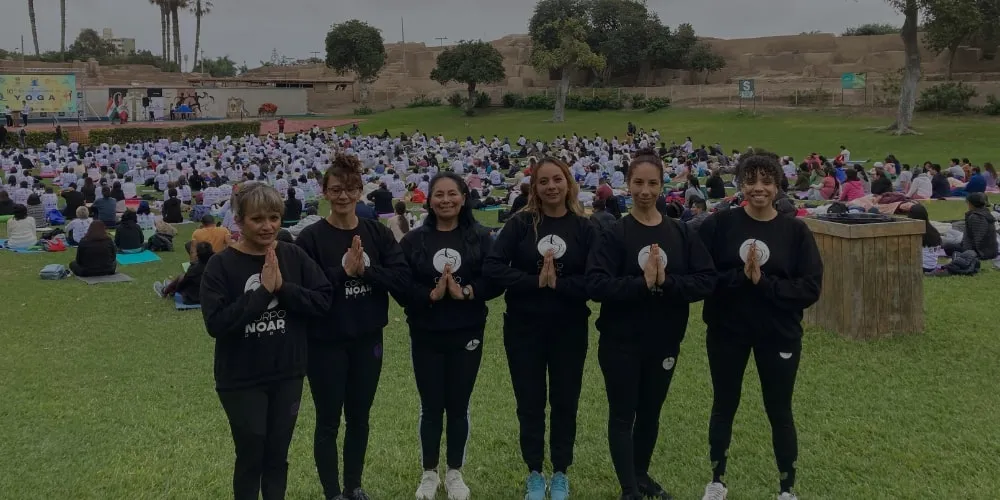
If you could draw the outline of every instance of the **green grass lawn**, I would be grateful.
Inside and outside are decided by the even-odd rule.
[[[45,263],[68,263],[73,253],[22,255],[0,251],[0,325],[0,472],[0,497],[15,499],[212,499],[228,497],[233,454],[227,421],[212,388],[212,340],[205,332],[199,311],[176,312],[171,302],[154,297],[150,283],[180,272],[185,255],[175,250],[160,263],[120,268],[137,280],[133,283],[89,286],[77,280],[40,281],[36,273]],[[1000,482],[995,472],[1000,439],[996,431],[1000,350],[993,325],[1000,319],[990,294],[1000,286],[1000,272],[988,269],[974,277],[925,279],[926,332],[922,335],[864,343],[845,341],[828,332],[807,330],[795,404],[800,443],[799,488],[804,499],[996,498]],[[531,131],[535,134],[615,132],[629,119],[679,138],[686,133],[731,147],[762,146],[794,154],[816,150],[831,151],[844,142],[860,157],[893,152],[901,158],[944,160],[951,155],[970,156],[977,162],[997,157],[998,122],[949,119],[917,121],[927,136],[899,139],[860,130],[873,122],[805,113],[745,119],[727,113],[703,115],[692,112],[571,114],[565,126],[544,123],[548,113],[496,113],[465,123],[457,111],[443,109],[403,110],[374,116],[364,129],[420,130],[469,135]],[[386,332],[386,361],[374,409],[365,485],[375,499],[411,499],[420,474],[417,422],[418,401],[409,358],[407,330],[401,309],[393,306]],[[472,403],[472,428],[465,476],[477,499],[520,499],[524,468],[519,456],[514,401],[500,336],[501,300],[492,304],[482,368]],[[673,386],[664,409],[652,473],[679,498],[698,498],[710,474],[707,456],[707,423],[711,397],[700,305],[695,305]],[[617,499],[617,485],[606,448],[607,405],[597,360],[594,330],[581,403],[575,465],[570,470],[575,499]],[[734,500],[774,498],[777,478],[756,375],[751,369],[736,424],[728,478]],[[289,499],[317,499],[322,496],[311,453],[314,414],[307,390],[290,457]],[[935,219],[962,212],[961,203],[932,202]],[[184,242],[195,227],[183,224],[176,241]],[[482,213],[485,222],[495,221],[495,212]]]

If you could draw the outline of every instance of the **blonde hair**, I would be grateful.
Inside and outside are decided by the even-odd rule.
[[[243,188],[238,193],[234,195],[235,199],[232,204],[234,208],[235,216],[241,219],[246,216],[255,213],[272,213],[276,212],[283,215],[284,209],[284,203],[282,198],[276,189],[268,185],[259,182],[255,182],[248,185],[244,184]]]
[[[81,206],[76,209],[75,214],[77,218],[81,219],[85,219],[89,217],[89,212],[88,208],[84,206]]]
[[[549,164],[557,166],[561,171],[567,183],[567,189],[565,205],[569,212],[581,217],[586,217],[578,197],[580,189],[571,172],[567,163],[559,159],[551,157],[546,157],[536,164],[530,178],[530,190],[526,206],[521,210],[531,214],[536,240],[538,236],[538,227],[544,215],[541,209],[542,205],[537,186],[539,177],[538,172],[544,165]]]

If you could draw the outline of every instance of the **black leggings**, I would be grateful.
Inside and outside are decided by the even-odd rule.
[[[303,381],[302,377],[269,383],[263,386],[237,390],[219,391],[218,395],[229,420],[236,453],[233,481],[234,500],[257,500],[261,493],[264,500],[279,500],[285,497],[288,466],[287,455],[299,411]]]
[[[464,464],[467,444],[470,433],[469,404],[482,359],[483,328],[473,330],[445,333],[439,332],[421,333],[411,336],[411,354],[416,383],[420,398],[419,430],[421,445],[421,462],[424,470],[436,470],[439,464],[441,439],[444,423],[443,415],[447,413],[447,465],[449,469],[461,469]]]
[[[789,491],[794,485],[796,470],[797,450],[797,437],[792,412],[792,396],[801,353],[801,341],[763,342],[746,343],[735,340],[731,336],[709,332],[706,342],[714,395],[709,427],[710,459],[712,463],[714,481],[723,481],[726,470],[728,450],[731,440],[733,423],[740,401],[744,374],[752,350],[760,381],[764,407],[772,429],[772,441],[780,479],[781,492]]]
[[[312,395],[316,409],[316,426],[314,438],[314,454],[317,470],[326,498],[332,498],[360,487],[369,437],[369,417],[381,373],[383,353],[382,330],[362,335],[357,339],[331,343],[310,341],[308,356],[308,376]],[[342,413],[345,421],[343,489],[341,491],[338,464],[337,439]]]
[[[611,457],[624,495],[638,495],[638,481],[647,477],[652,455],[657,441],[660,412],[674,373],[679,352],[679,344],[654,348],[637,344],[602,339],[598,353],[600,365],[604,376],[609,407],[608,437]]]
[[[572,463],[577,423],[577,414],[588,347],[588,322],[574,328],[562,325],[542,331],[504,316],[504,342],[517,408],[520,431],[520,445],[522,457],[530,471],[543,472],[546,419],[546,402],[551,405],[549,442],[553,472],[566,472]]]

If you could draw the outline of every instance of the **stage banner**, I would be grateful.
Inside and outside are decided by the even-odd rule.
[[[31,108],[33,113],[62,113],[75,116],[77,112],[76,85],[76,75],[24,75],[0,74],[0,105],[7,105],[16,111],[23,109],[23,103],[27,102]]]

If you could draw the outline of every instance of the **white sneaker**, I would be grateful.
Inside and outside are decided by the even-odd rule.
[[[439,474],[435,471],[424,471],[422,475],[421,480],[415,495],[417,500],[434,500],[435,496],[440,484]]]
[[[163,298],[165,297],[164,292],[165,285],[162,282],[156,281],[152,284],[154,292],[157,294],[158,297]]]
[[[449,500],[468,500],[470,495],[470,491],[463,479],[461,472],[456,469],[451,469],[447,471],[445,479],[445,488],[447,492]]]
[[[716,482],[711,482],[706,486],[704,496],[703,494],[702,500],[725,500],[727,496],[728,490],[722,483]]]
[[[784,492],[777,496],[778,500],[798,500],[796,496],[793,494],[788,492]]]

